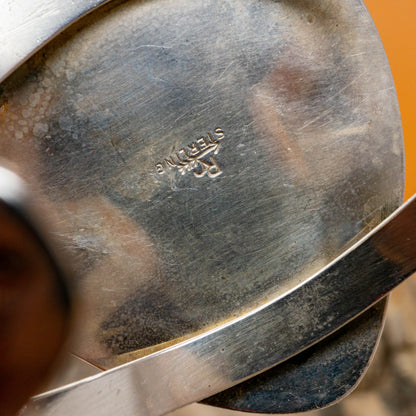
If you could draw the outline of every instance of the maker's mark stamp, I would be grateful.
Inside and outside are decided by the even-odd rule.
[[[225,136],[224,131],[220,128],[215,128],[213,136],[210,132],[205,136],[199,138],[187,146],[177,151],[175,154],[171,155],[155,165],[158,173],[162,175],[168,171],[168,170],[177,168],[182,175],[191,170],[196,178],[201,178],[206,175],[210,178],[215,178],[222,174],[222,171],[213,155],[217,155],[220,148],[220,142]]]

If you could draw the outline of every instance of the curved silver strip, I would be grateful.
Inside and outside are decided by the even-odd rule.
[[[55,36],[76,20],[110,0],[73,0],[65,2],[58,0],[0,0],[0,7],[0,83],[21,64]]]
[[[318,341],[342,326],[378,300],[409,276],[416,270],[416,196],[414,196],[366,237],[325,268],[282,296],[246,315],[212,331],[172,347],[106,372],[69,385],[37,397],[26,410],[36,409],[43,415],[58,415],[63,416],[76,414],[119,415],[160,415],[228,388],[286,359]]]

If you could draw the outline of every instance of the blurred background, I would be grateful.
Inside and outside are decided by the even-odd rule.
[[[414,277],[393,292],[390,302],[384,332],[373,362],[359,387],[345,400],[326,409],[301,414],[307,416],[416,416],[416,277]],[[416,0],[364,0],[374,20],[384,45],[390,64],[396,86],[401,111],[405,144],[406,166],[406,176],[405,199],[416,193],[416,107],[414,101],[416,97]],[[199,404],[195,404],[174,412],[170,416],[236,416],[242,413],[219,409]]]

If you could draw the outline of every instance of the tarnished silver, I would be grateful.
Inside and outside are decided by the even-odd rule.
[[[325,266],[395,209],[403,199],[403,147],[399,114],[394,87],[380,40],[362,1],[255,1],[251,0],[203,1],[175,0],[137,1],[111,3],[72,25],[2,83],[0,99],[0,155],[14,161],[25,178],[38,189],[59,227],[56,232],[74,256],[85,307],[73,348],[80,356],[104,368],[110,368],[217,327],[271,301]],[[367,347],[354,383],[365,368],[381,327],[382,313],[378,308],[379,323],[361,328],[357,337]],[[320,375],[330,347],[329,341],[316,353],[321,356],[311,373]],[[344,394],[352,384],[336,390],[336,396]],[[312,396],[307,405],[316,406]]]
[[[109,0],[73,0],[69,1],[51,0],[3,0],[1,4],[0,25],[0,82],[4,80],[8,75],[61,31],[78,19]]]
[[[353,318],[378,300],[416,271],[416,195],[361,241],[329,265],[297,287],[262,307],[227,324],[193,339],[96,376],[41,396],[34,400],[34,405],[45,415],[97,414],[101,416],[122,415],[161,415],[189,403],[208,397],[290,357],[326,336]]]

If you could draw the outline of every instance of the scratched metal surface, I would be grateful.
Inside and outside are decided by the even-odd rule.
[[[85,307],[74,349],[81,356],[107,369],[240,315],[293,286],[324,265],[399,205],[403,190],[403,148],[399,113],[392,79],[379,38],[361,2],[237,0],[218,1],[156,0],[114,3],[75,24],[14,73],[1,87],[0,155],[15,162],[25,178],[39,187],[58,233],[72,252]],[[371,325],[361,331],[362,344],[375,345],[382,318],[380,310],[377,331]],[[362,370],[367,364],[369,354],[362,360]]]
[[[58,0],[1,0],[0,5],[2,12],[0,15],[0,26],[2,29],[0,35],[0,52],[1,56],[0,67],[0,81],[2,81],[17,68],[22,63],[42,47],[55,35],[64,29],[78,19],[109,0],[72,0],[69,2],[65,2]]]

